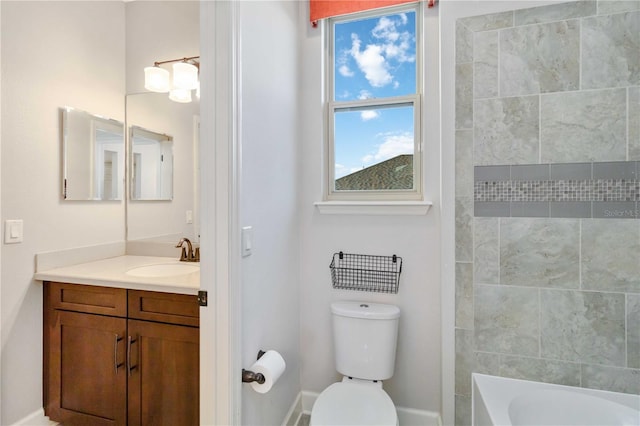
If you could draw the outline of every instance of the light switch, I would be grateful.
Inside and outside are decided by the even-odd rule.
[[[10,244],[19,243],[23,242],[23,220],[5,220],[5,236],[4,241],[6,244]]]
[[[247,226],[242,228],[241,237],[242,241],[241,248],[242,252],[242,256],[245,257],[250,256],[252,253],[253,235],[253,231],[251,226]]]
[[[188,224],[192,224],[193,222],[193,214],[192,210],[187,210],[185,216],[187,225]]]

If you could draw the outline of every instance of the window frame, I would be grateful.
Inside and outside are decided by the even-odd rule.
[[[423,52],[424,48],[423,29],[423,7],[422,2],[417,2],[372,10],[324,19],[325,39],[325,73],[324,80],[326,89],[325,96],[325,130],[326,160],[324,166],[324,201],[371,201],[376,202],[423,201],[423,163],[422,105],[423,99]],[[334,25],[338,23],[342,23],[401,13],[409,11],[415,12],[416,80],[416,91],[412,94],[400,96],[359,100],[340,101],[334,100],[335,88],[335,64]],[[413,190],[335,190],[335,115],[341,111],[345,111],[362,108],[398,106],[402,104],[413,107],[414,123],[413,133],[414,139],[413,166]]]

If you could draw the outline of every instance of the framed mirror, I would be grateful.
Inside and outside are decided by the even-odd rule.
[[[183,104],[171,101],[165,93],[144,92],[126,95],[127,157],[127,241],[156,240],[177,242],[184,235],[193,241],[197,241],[199,219],[197,214],[198,206],[198,133],[197,119],[199,112],[198,103]]]
[[[125,163],[124,124],[118,121],[69,107],[61,108],[63,165],[62,188],[62,196],[64,200],[121,200],[123,196],[124,169]]]
[[[173,200],[173,137],[165,134],[152,131],[136,126],[130,126],[130,159],[131,180],[130,196],[132,200]]]

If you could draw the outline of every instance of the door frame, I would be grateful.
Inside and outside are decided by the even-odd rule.
[[[200,215],[202,257],[201,266],[201,289],[208,292],[208,306],[200,309],[200,420],[202,425],[241,425],[241,331],[239,202],[240,153],[239,132],[240,127],[239,108],[239,63],[238,58],[239,26],[237,1],[200,1],[201,74],[200,179],[201,198]]]

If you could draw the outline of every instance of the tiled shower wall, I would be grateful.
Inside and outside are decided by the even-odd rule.
[[[456,425],[470,424],[471,371],[554,383],[640,394],[640,225],[636,184],[640,175],[640,1],[580,1],[461,19],[457,23],[456,58]],[[550,185],[537,199],[532,185],[522,190],[522,181]],[[476,186],[491,182],[503,185],[494,192]],[[625,205],[609,204],[598,210],[599,202],[621,202]],[[511,191],[519,191],[520,198],[511,198]],[[585,189],[577,180],[594,186]],[[576,192],[583,198],[570,198]]]

